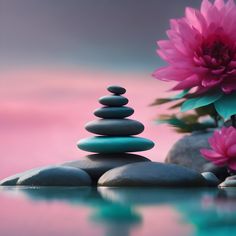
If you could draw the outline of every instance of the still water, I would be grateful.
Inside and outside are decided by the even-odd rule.
[[[206,236],[210,235],[219,236],[236,235],[236,189],[231,188],[222,190],[215,189],[170,189],[148,188],[105,188],[107,187],[93,188],[84,187],[76,188],[17,188],[5,187],[0,189],[0,236],[46,236],[50,235],[65,236],[85,236],[151,236],[156,235],[163,236]]]

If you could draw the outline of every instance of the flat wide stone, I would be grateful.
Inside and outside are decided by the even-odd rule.
[[[81,150],[98,153],[115,153],[134,152],[143,151],[151,149],[154,145],[155,144],[151,141],[147,139],[138,137],[127,137],[123,136],[119,137],[99,136],[80,140],[77,145]]]
[[[99,99],[100,104],[107,106],[114,107],[118,107],[126,105],[128,103],[128,99],[125,97],[117,95],[111,95],[107,96],[104,96]]]
[[[122,107],[104,107],[97,109],[94,111],[94,115],[100,118],[109,119],[118,119],[127,117],[131,116],[134,112],[134,109],[133,109],[129,107],[124,106]]]
[[[85,127],[87,131],[88,131],[95,134],[113,136],[123,136],[136,135],[142,133],[144,129],[144,125],[141,123],[137,121],[129,119],[99,119],[101,120],[97,120],[87,123]]]
[[[206,186],[205,180],[202,175],[195,171],[184,167],[173,164],[168,164],[153,162],[145,162],[141,163],[136,163],[130,164],[110,170],[100,177],[97,185],[104,186],[112,187],[121,186],[148,186],[171,187],[189,187]]]
[[[84,171],[80,169],[72,167],[60,166],[51,166],[53,167],[49,167],[33,171],[30,172],[20,177],[17,182],[17,185],[30,186],[90,186],[91,184],[91,179],[89,175]]]
[[[98,179],[106,172],[111,169],[132,163],[141,162],[146,162],[150,161],[149,159],[139,155],[122,153],[120,154],[95,154],[86,156],[81,160],[72,161],[61,164],[64,166],[69,166],[78,168],[83,170],[87,172],[95,183],[97,183]]]

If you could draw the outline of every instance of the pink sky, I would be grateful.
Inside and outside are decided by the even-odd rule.
[[[157,115],[166,112],[164,107],[152,107],[148,106],[156,98],[170,95],[166,91],[170,85],[156,80],[148,74],[121,73],[117,73],[97,71],[91,71],[80,69],[57,69],[35,68],[29,69],[7,70],[0,72],[0,140],[1,146],[0,153],[1,157],[0,162],[0,178],[35,167],[67,161],[75,159],[81,159],[84,155],[90,154],[77,149],[76,143],[79,139],[94,135],[89,133],[84,129],[84,125],[88,122],[96,119],[92,111],[101,106],[98,102],[98,98],[107,94],[106,87],[113,84],[124,86],[127,90],[126,97],[129,98],[129,105],[135,109],[135,113],[131,118],[141,121],[145,126],[145,130],[140,136],[148,138],[154,141],[156,145],[153,149],[141,154],[155,161],[163,161],[172,144],[181,136],[175,133],[172,129],[164,125],[160,126],[156,125],[154,121]]]

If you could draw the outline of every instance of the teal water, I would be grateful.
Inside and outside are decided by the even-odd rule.
[[[0,189],[0,235],[8,236],[22,235],[26,236],[31,235],[37,236],[38,235],[66,235],[105,236],[152,235],[162,235],[166,236],[170,235],[181,236],[187,235],[200,236],[206,236],[210,235],[219,236],[234,235],[236,232],[236,189],[231,188],[227,189],[170,189],[148,188],[90,188],[86,187],[82,188],[24,188],[6,187]]]

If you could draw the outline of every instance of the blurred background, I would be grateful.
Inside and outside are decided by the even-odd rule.
[[[120,85],[126,87],[130,106],[134,108],[135,112],[132,118],[143,122],[146,128],[142,135],[156,142],[155,148],[143,154],[154,161],[163,161],[169,149],[180,136],[170,128],[164,125],[158,126],[155,122],[156,116],[164,112],[166,107],[152,107],[148,106],[158,97],[169,96],[168,90],[172,85],[155,80],[151,75],[154,70],[164,64],[155,53],[156,47],[156,40],[166,38],[165,33],[169,26],[169,19],[183,16],[185,6],[199,7],[201,0],[180,0],[176,1],[156,0],[63,0],[0,0],[0,178],[35,167],[82,158],[86,153],[76,148],[76,142],[80,139],[91,135],[83,129],[86,122],[96,119],[93,115],[93,110],[99,107],[98,98],[107,94],[106,87],[110,85]]]

